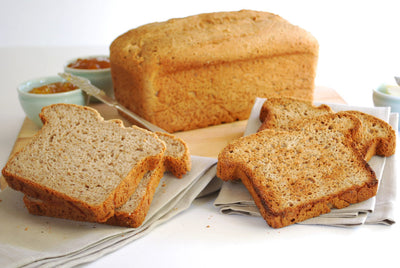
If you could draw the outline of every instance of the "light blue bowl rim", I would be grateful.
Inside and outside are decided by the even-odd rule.
[[[33,89],[33,87],[26,86],[26,84],[31,83],[39,83],[42,85],[44,85],[56,82],[65,82],[66,80],[60,77],[56,76],[46,76],[48,77],[44,77],[33,79],[31,79],[21,83],[17,86],[17,92],[23,96],[28,96],[32,98],[55,98],[67,96],[72,95],[83,92],[80,88],[73,90],[65,92],[56,93],[48,94],[42,94],[30,93],[26,91],[25,91],[20,87],[25,87],[29,90]],[[49,82],[45,82],[48,80],[53,80]]]
[[[383,98],[396,101],[400,101],[400,96],[396,96],[387,94],[382,92],[376,88],[372,90],[374,91],[373,92],[379,96]]]
[[[78,59],[85,59],[101,57],[105,57],[109,58],[109,56],[107,55],[89,55],[91,56],[87,56],[77,57],[66,62],[66,63],[64,66],[64,70],[67,72],[73,72],[78,73],[76,72],[87,73],[95,73],[110,72],[110,69],[112,68],[94,69],[83,69],[71,68],[67,66],[69,64],[77,60]]]

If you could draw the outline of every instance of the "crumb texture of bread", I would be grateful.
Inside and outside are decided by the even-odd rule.
[[[255,202],[264,218],[271,227],[278,228],[329,212],[331,208],[343,208],[352,203],[360,202],[374,196],[377,190],[378,182],[374,172],[352,145],[351,139],[341,132],[333,130],[320,130],[312,132],[300,131],[285,131],[265,130],[236,140],[223,149],[218,158],[217,176],[223,180],[241,179],[244,184],[254,198]]]
[[[222,12],[202,14],[160,22],[147,24],[124,33],[113,41],[110,47],[111,71],[116,99],[123,105],[153,123],[171,132],[189,130],[248,118],[256,97],[279,96],[289,96],[309,100],[313,99],[314,85],[319,47],[317,40],[308,32],[290,23],[277,15],[266,12],[243,10],[234,12]]]
[[[104,121],[97,111],[91,108],[73,105],[60,104],[45,107],[40,115],[45,124],[31,142],[10,159],[3,170],[3,174],[10,186],[32,197],[53,202],[71,203],[80,209],[92,210],[94,219],[101,220],[111,216],[115,208],[125,203],[129,194],[133,193],[143,174],[149,170],[155,169],[163,157],[166,146],[156,135],[146,130],[135,127],[125,128],[119,120]],[[97,210],[102,209],[101,215]]]

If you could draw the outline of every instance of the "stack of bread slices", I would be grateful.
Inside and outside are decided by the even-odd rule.
[[[43,108],[40,116],[44,125],[28,144],[10,158],[2,172],[9,186],[24,193],[24,202],[30,213],[82,221],[96,222],[131,227],[137,227],[142,224],[152,201],[156,189],[165,171],[169,171],[180,179],[192,167],[187,145],[180,139],[172,135],[164,133],[153,133],[135,126],[125,128],[120,120],[104,120],[97,111],[92,108],[68,104],[56,104]]]
[[[260,113],[261,126],[258,132],[234,141],[221,151],[218,159],[217,176],[226,181],[240,179],[249,191],[266,222],[272,227],[279,228],[329,212],[333,208],[343,208],[353,203],[357,203],[375,196],[378,188],[378,181],[374,172],[367,162],[375,155],[388,156],[395,154],[396,140],[395,131],[388,123],[373,116],[356,111],[335,112],[327,105],[314,106],[311,102],[290,98],[269,98],[264,103]]]

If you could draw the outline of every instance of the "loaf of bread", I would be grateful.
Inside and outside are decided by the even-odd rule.
[[[290,131],[308,128],[328,128],[346,131],[350,131],[357,148],[367,162],[375,155],[384,156],[390,156],[395,153],[396,143],[396,137],[395,130],[386,122],[374,116],[357,111],[344,111],[335,114],[333,110],[328,106],[324,104],[319,106],[315,106],[309,101],[300,100],[292,98],[268,98],[264,103],[260,111],[260,119],[262,123],[259,129],[260,132],[265,129],[286,130]],[[354,117],[358,119],[359,123],[354,122]],[[354,128],[350,128],[349,124],[353,124]]]
[[[321,214],[330,212],[331,208],[343,208],[352,203],[360,202],[376,195],[378,183],[374,172],[353,145],[352,139],[342,132],[334,129],[330,129],[310,131],[284,131],[267,129],[234,141],[221,151],[218,158],[217,176],[223,180],[240,179],[249,191],[266,222],[273,228],[279,228],[317,216]]]
[[[248,118],[256,97],[281,96],[289,96],[309,100],[313,100],[314,82],[318,57],[318,42],[310,33],[276,15],[265,12],[243,10],[236,12],[224,12],[203,14],[144,25],[123,34],[114,40],[110,47],[111,71],[116,98],[121,104],[153,123],[170,132],[189,130]]]
[[[163,162],[160,162],[156,169],[146,173],[141,180],[134,193],[130,196],[128,201],[120,207],[115,209],[115,214],[104,223],[108,224],[136,228],[140,226],[144,221],[154,196],[157,187],[163,175],[165,170],[169,171],[175,176],[180,178],[191,169],[190,153],[186,144],[183,140],[169,134],[156,132],[156,133],[166,144],[166,153],[165,151]],[[40,199],[24,196],[24,203],[30,213],[36,215],[54,217],[82,221],[94,221],[79,210],[72,206],[51,202],[45,202]]]
[[[11,157],[2,171],[9,186],[29,196],[46,202],[61,204],[66,207],[73,207],[91,221],[102,222],[113,216],[115,209],[124,204],[133,193],[144,174],[158,167],[163,158],[166,147],[165,143],[155,134],[143,129],[136,127],[125,128],[120,120],[114,120],[104,121],[97,111],[91,108],[69,104],[57,104],[43,108],[40,116],[44,124],[42,128],[25,147]]]

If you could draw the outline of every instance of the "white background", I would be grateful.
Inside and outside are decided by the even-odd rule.
[[[207,12],[252,9],[273,12],[311,32],[319,41],[320,51],[316,85],[334,88],[350,105],[372,106],[372,89],[383,82],[393,82],[393,75],[400,75],[400,1],[306,1],[262,1],[240,0],[221,1],[213,0],[186,1],[168,0],[158,1],[146,0],[140,1],[106,0],[0,0],[0,167],[4,166],[24,118],[23,111],[19,106],[16,90],[18,84],[30,78],[57,74],[68,59],[83,55],[103,53],[107,54],[110,43],[118,36],[128,30],[146,23]],[[227,263],[246,266],[254,260],[257,266],[303,266],[331,267],[346,266],[375,267],[393,264],[399,261],[396,255],[399,237],[397,224],[393,227],[372,226],[353,229],[297,226],[280,230],[270,230],[261,219],[230,216],[228,223],[226,217],[215,212],[210,204],[213,200],[203,201],[183,214],[161,226],[152,233],[129,246],[92,264],[94,266],[126,264],[133,255],[132,264],[138,258],[139,266],[152,265],[174,264],[174,266],[189,267],[185,261],[192,260],[192,265],[212,266]],[[228,231],[236,228],[239,232],[234,236]],[[243,243],[243,237],[248,237],[247,243]]]

